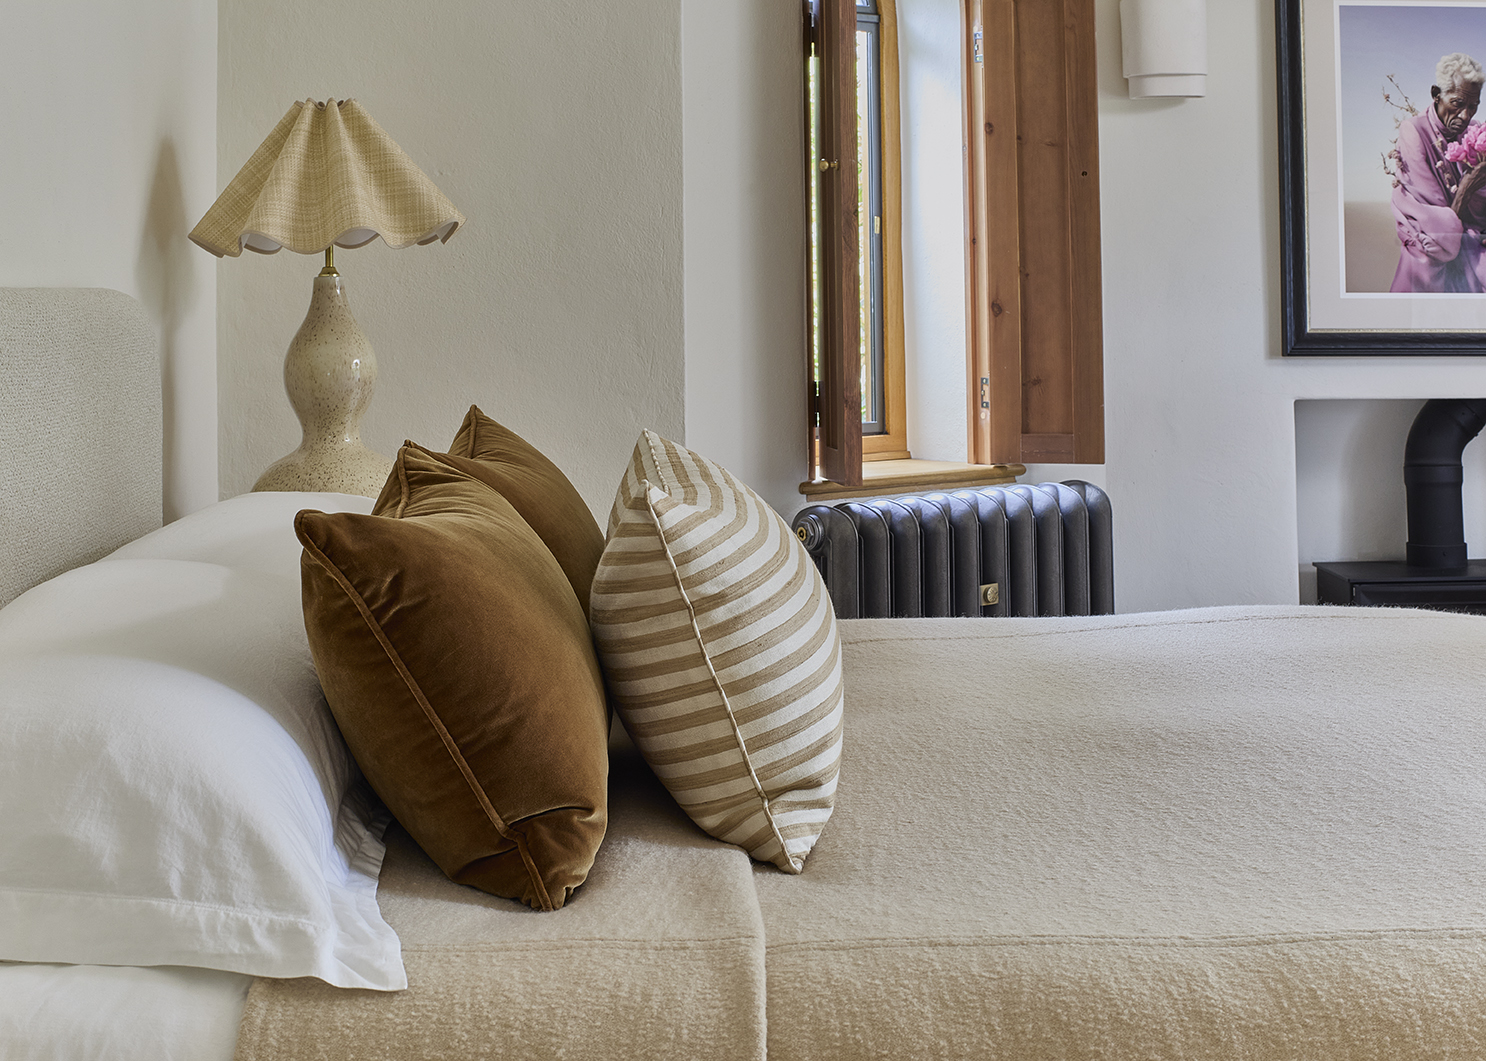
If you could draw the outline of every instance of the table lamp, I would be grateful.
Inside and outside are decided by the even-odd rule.
[[[284,368],[285,387],[304,434],[299,448],[270,466],[255,483],[253,490],[329,491],[378,496],[392,463],[360,443],[360,420],[372,397],[377,373],[374,350],[349,311],[344,284],[334,265],[333,249],[361,247],[379,236],[393,249],[448,240],[466,219],[355,100],[317,102],[307,99],[293,105],[188,236],[193,242],[218,256],[239,257],[243,248],[270,255],[283,247],[302,254],[325,253],[325,266],[315,278],[309,311],[287,351]]]

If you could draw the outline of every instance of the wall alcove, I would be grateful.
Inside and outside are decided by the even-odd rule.
[[[1403,459],[1408,432],[1425,399],[1366,399],[1296,400],[1295,407],[1296,499],[1300,603],[1317,602],[1315,561],[1366,560],[1403,560],[1407,535]],[[1486,447],[1479,440],[1467,446],[1463,454],[1465,535],[1470,558],[1486,557]]]

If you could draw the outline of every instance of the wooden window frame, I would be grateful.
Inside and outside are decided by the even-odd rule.
[[[901,136],[896,0],[878,0],[879,108],[881,131],[882,257],[884,433],[862,434],[860,418],[860,307],[858,221],[855,181],[847,181],[839,164],[844,157],[857,158],[855,47],[856,0],[815,0],[813,18],[807,22],[807,44],[820,59],[821,158],[809,160],[812,166],[835,161],[838,166],[820,171],[821,325],[821,381],[812,383],[808,439],[809,467],[825,479],[851,487],[862,486],[862,462],[908,459],[903,305]],[[831,125],[833,92],[852,102],[849,114],[834,114],[838,121]],[[838,271],[851,268],[850,284]],[[843,318],[848,311],[854,316],[850,326]],[[836,146],[850,143],[849,154]]]
[[[910,459],[906,426],[906,373],[902,245],[902,191],[899,59],[896,0],[877,0],[879,27],[879,95],[881,144],[882,254],[883,373],[885,432],[862,436],[863,461]]]

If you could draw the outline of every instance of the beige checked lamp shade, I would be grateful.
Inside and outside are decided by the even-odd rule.
[[[302,254],[319,254],[332,244],[345,248],[361,247],[379,235],[394,250],[448,239],[466,219],[355,99],[321,102],[297,100],[192,231],[189,239],[215,255],[237,257],[243,248],[271,254],[283,247]]]
[[[356,101],[296,102],[188,236],[213,255],[239,257],[244,247],[268,255],[284,247],[302,254],[326,253],[325,267],[315,279],[309,312],[289,347],[283,368],[286,391],[303,430],[301,446],[266,469],[252,489],[283,491],[328,491],[378,496],[392,462],[361,444],[360,421],[372,397],[378,373],[375,351],[350,312],[343,281],[333,264],[333,247],[358,248],[380,236],[393,249],[448,240],[466,219]]]

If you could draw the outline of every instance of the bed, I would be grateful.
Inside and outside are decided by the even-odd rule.
[[[6,533],[17,599],[0,612],[0,988],[0,1052],[8,1058],[771,1058],[1417,1058],[1486,1057],[1486,711],[1486,619],[1402,610],[1252,607],[1070,619],[858,620],[840,623],[839,781],[796,873],[788,834],[760,860],[701,829],[639,725],[608,736],[607,831],[584,881],[558,909],[540,910],[454,882],[371,791],[326,707],[302,613],[300,509],[371,519],[372,499],[340,495],[245,494],[160,528],[157,367],[143,314],[116,292],[0,292],[0,353],[9,383]],[[98,447],[93,424],[57,413],[98,393],[140,395],[111,412],[127,445]],[[124,379],[54,371],[54,367],[133,362]],[[595,589],[594,630],[608,622]]]

